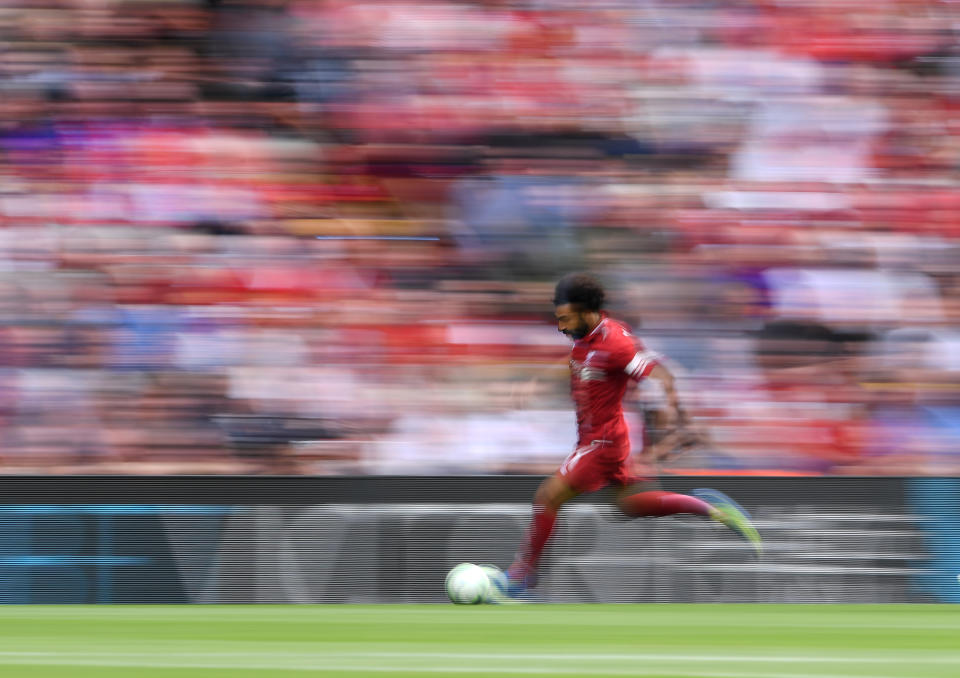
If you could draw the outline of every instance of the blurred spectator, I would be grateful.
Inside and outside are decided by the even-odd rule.
[[[960,322],[960,125],[960,7],[944,0],[880,0],[872,3],[754,2],[508,0],[168,0],[163,3],[10,0],[0,12],[0,471],[11,473],[471,473],[544,471],[566,455],[574,436],[564,383],[545,380],[518,403],[519,387],[563,358],[566,344],[551,326],[550,291],[558,274],[591,268],[609,283],[616,311],[676,364],[692,413],[711,441],[675,461],[672,472],[955,474],[960,471],[957,327]],[[657,395],[643,392],[639,401],[654,408]]]

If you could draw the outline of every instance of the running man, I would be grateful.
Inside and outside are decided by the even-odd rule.
[[[680,431],[683,423],[673,376],[654,353],[646,350],[626,325],[608,316],[604,311],[605,291],[597,280],[587,274],[569,274],[556,284],[554,303],[558,330],[574,340],[570,361],[571,394],[575,405],[578,433],[577,445],[558,470],[541,484],[533,499],[533,517],[523,543],[507,573],[509,595],[518,596],[536,585],[539,561],[552,534],[560,508],[579,494],[593,492],[609,485],[616,486],[616,506],[628,517],[692,514],[710,518],[734,530],[751,542],[759,555],[762,549],[761,539],[745,511],[732,500],[716,490],[695,490],[692,496],[663,491],[654,478],[634,476],[631,472],[629,434],[623,413],[622,401],[631,381],[654,379],[660,383],[666,398],[666,418],[668,430]]]

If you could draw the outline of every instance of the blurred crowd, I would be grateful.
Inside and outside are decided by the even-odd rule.
[[[667,473],[958,475],[960,465],[960,2],[945,0],[9,0],[0,5],[0,471],[7,473],[148,473],[408,474],[548,472],[555,468],[576,441],[562,370],[567,343],[552,325],[551,293],[556,277],[573,270],[595,271],[610,288],[611,312],[632,324],[648,346],[667,355],[704,442],[664,465]],[[630,414],[637,446],[657,437],[658,394],[642,386]]]

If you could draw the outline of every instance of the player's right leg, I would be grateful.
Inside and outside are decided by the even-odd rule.
[[[519,595],[536,586],[540,558],[553,531],[557,515],[562,505],[582,493],[594,492],[613,481],[615,471],[619,468],[624,449],[607,440],[594,440],[587,444],[580,445],[567,457],[556,473],[542,482],[533,500],[533,517],[522,546],[514,562],[508,570],[508,591]]]
[[[507,570],[508,594],[515,596],[535,587],[537,583],[539,562],[553,532],[559,511],[562,505],[580,493],[571,487],[559,472],[543,481],[535,494],[533,501],[533,514],[530,525],[525,535],[524,540],[512,564]]]

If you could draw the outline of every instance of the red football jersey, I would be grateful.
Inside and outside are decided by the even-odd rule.
[[[646,350],[625,324],[606,316],[590,334],[574,343],[570,359],[571,379],[571,392],[575,405],[577,418],[579,445],[584,445],[596,440],[619,440],[628,436],[628,429],[623,414],[622,401],[630,380],[639,381],[648,375],[657,364],[657,354]]]

